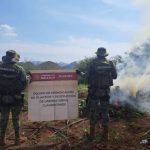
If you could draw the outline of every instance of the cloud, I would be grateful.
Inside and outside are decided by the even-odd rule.
[[[109,18],[105,17],[106,18],[96,17],[83,15],[78,17],[81,19],[83,19],[81,20],[91,25],[96,26],[102,26],[106,28],[109,28],[109,30],[111,26],[112,29],[117,29],[117,30],[125,32],[129,31],[132,32],[136,32],[136,30],[138,27],[138,25],[134,22],[121,21],[117,19],[113,18]]]
[[[17,34],[14,30],[14,28],[9,25],[5,24],[1,24],[0,27],[0,36],[12,37],[16,37],[17,35]]]
[[[130,45],[126,43],[112,43],[105,41],[101,39],[93,39],[81,37],[79,38],[73,37],[71,36],[64,40],[56,41],[55,44],[51,44],[27,43],[0,43],[0,46],[3,50],[3,55],[5,52],[5,50],[11,49],[15,49],[17,52],[21,54],[22,61],[23,60],[33,60],[48,61],[59,62],[61,61],[69,63],[69,62],[82,60],[83,59],[86,57],[90,57],[95,56],[95,53],[98,47],[102,47],[100,46],[106,47],[107,50],[110,55],[110,57],[117,55],[121,55],[126,51],[130,49]]]
[[[134,21],[130,20],[130,22],[128,21],[123,21],[125,20],[119,21],[121,20],[114,17],[110,18],[109,16],[109,12],[110,14],[111,12],[110,8],[109,10],[102,10],[100,14],[98,15],[86,14],[82,13],[78,14],[80,13],[73,14],[75,13],[69,13],[61,11],[45,10],[47,11],[45,11],[48,15],[53,16],[56,18],[60,18],[62,20],[66,22],[70,22],[70,20],[77,20],[76,22],[84,23],[85,24],[89,25],[93,27],[102,27],[106,29],[114,29],[123,32],[127,33],[127,32],[131,33],[135,33],[137,31],[136,29],[140,26]]]
[[[110,5],[114,7],[121,8],[130,8],[129,2],[131,1],[127,2],[127,0],[120,0],[122,1],[118,0],[100,0],[105,4]]]
[[[126,34],[124,35],[130,36],[136,33],[140,25],[140,24],[137,19],[133,19],[132,15],[133,16],[137,16],[137,14],[133,12],[135,11],[132,1],[128,0],[127,1],[125,0],[96,0],[96,8],[95,10],[89,8],[87,12],[85,9],[85,11],[78,9],[74,9],[70,10],[70,7],[68,6],[66,7],[69,7],[68,9],[64,9],[64,7],[60,7],[60,9],[55,8],[50,9],[45,7],[40,8],[38,8],[46,14],[44,15],[53,18],[62,22],[63,25],[65,22],[65,26],[67,23],[73,22],[86,26],[93,28],[102,28],[106,31],[116,31],[117,29],[117,33]],[[103,4],[114,6],[113,7],[107,7]],[[88,5],[91,3],[87,2],[87,6]],[[117,8],[122,8],[118,10]],[[95,4],[95,3],[93,4],[94,6]],[[76,6],[77,5],[73,6],[76,7]],[[121,16],[124,15],[124,17]],[[131,13],[131,18],[130,16]]]
[[[135,4],[140,7],[145,7],[143,8],[148,7],[150,6],[150,1],[148,0],[133,0],[134,4]]]

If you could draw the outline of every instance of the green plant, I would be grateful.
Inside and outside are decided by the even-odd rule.
[[[121,144],[123,142],[123,138],[121,134],[117,131],[113,130],[111,130],[110,133],[111,140],[113,144]]]
[[[86,100],[82,99],[79,101],[79,116],[81,117],[85,117],[86,115]]]
[[[64,140],[64,139],[68,139],[68,136],[66,131],[61,131],[59,132],[55,135],[54,136],[50,136],[48,139],[51,141],[59,141],[57,142]]]
[[[88,88],[87,84],[79,84],[78,87],[78,92],[87,92]]]
[[[79,143],[77,144],[81,143],[80,144],[88,141],[89,135],[89,131],[90,133],[89,128],[84,127],[80,129],[81,134]]]

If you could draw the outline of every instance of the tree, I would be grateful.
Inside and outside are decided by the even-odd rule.
[[[89,57],[91,58],[86,58],[78,62],[75,68],[76,69],[80,71],[85,73],[85,76],[83,77],[79,77],[79,81],[78,79],[79,83],[82,83],[87,84],[87,77],[86,72],[87,74],[89,65],[94,58],[95,57]]]

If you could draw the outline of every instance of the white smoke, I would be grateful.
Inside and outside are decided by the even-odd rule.
[[[150,38],[150,9],[150,0],[132,0],[133,4],[136,6],[140,13],[142,19],[141,28],[135,35],[133,45],[136,45],[130,52],[126,54],[126,55],[123,59],[123,63],[121,63],[117,65],[118,71],[119,76],[115,83],[116,87],[112,90],[111,101],[118,100],[122,102],[122,103],[126,103],[130,104],[134,107],[138,108],[143,111],[148,111],[150,114],[150,40],[146,40]]]
[[[122,103],[126,102],[136,107],[138,106],[139,109],[150,112],[150,66],[150,42],[148,39],[148,41],[141,45],[141,46],[133,48],[127,55],[126,53],[126,57],[123,58],[123,62],[119,64],[118,63],[117,69],[118,67],[118,78],[114,84],[120,87],[120,89],[113,89],[112,97],[111,101],[116,100],[117,97],[120,97],[117,100],[124,102]],[[135,104],[135,100],[136,98],[136,102]]]

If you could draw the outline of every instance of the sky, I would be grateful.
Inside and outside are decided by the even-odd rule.
[[[124,53],[130,51],[133,46],[142,42],[150,37],[150,1],[148,0],[0,0],[0,58],[5,54],[6,50],[15,49],[21,56],[21,61],[48,61],[69,63],[75,61],[79,61],[85,58],[95,56],[98,47],[106,47],[109,57],[113,57],[117,55],[124,55]]]

